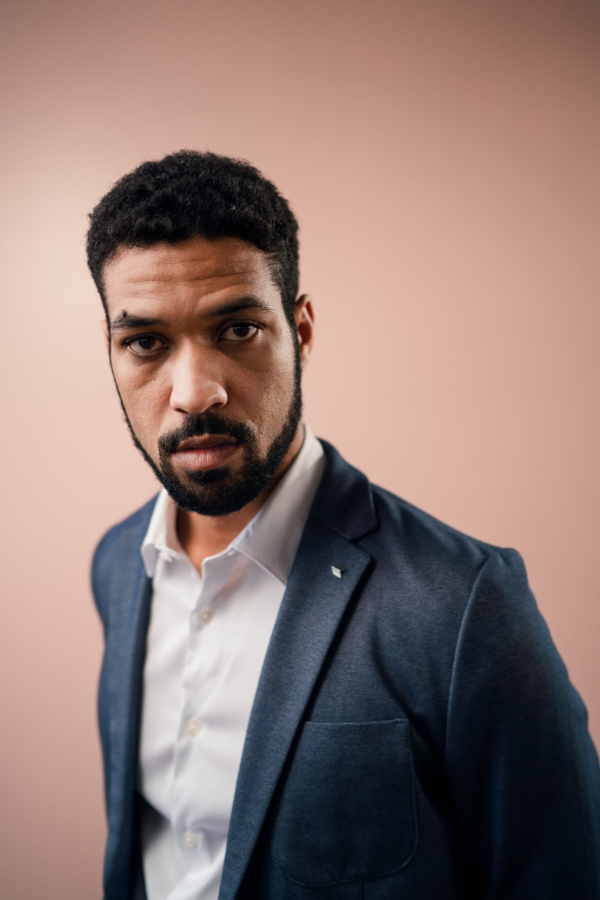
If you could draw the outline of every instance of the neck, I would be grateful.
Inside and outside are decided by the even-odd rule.
[[[269,486],[253,501],[238,511],[226,516],[215,517],[205,516],[179,509],[177,513],[176,531],[179,542],[199,572],[204,559],[222,552],[255,516],[270,496],[300,450],[304,439],[304,427],[300,426],[281,464]]]

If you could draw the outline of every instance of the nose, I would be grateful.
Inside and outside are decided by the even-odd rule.
[[[172,379],[170,405],[175,411],[190,414],[201,414],[210,409],[221,409],[227,404],[228,396],[224,384],[219,360],[208,349],[198,346],[187,346],[179,351],[172,362]]]

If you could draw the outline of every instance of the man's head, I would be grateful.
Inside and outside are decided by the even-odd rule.
[[[294,327],[294,304],[298,291],[298,224],[287,202],[272,183],[247,162],[211,153],[185,150],[166,156],[162,160],[145,162],[119,180],[97,205],[91,214],[87,240],[88,264],[106,310],[106,298],[103,279],[104,267],[122,247],[148,247],[162,242],[175,244],[198,235],[210,238],[234,237],[254,246],[266,255],[290,325]]]
[[[219,156],[186,151],[143,165],[117,183],[92,212],[88,241],[88,262],[104,303],[112,368],[123,409],[136,444],[180,508],[212,516],[229,514],[247,505],[269,486],[291,451],[297,449],[301,411],[300,373],[312,342],[312,311],[307,297],[297,298],[297,224],[291,210],[274,186],[249,165]]]

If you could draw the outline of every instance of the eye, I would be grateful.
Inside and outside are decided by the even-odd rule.
[[[150,335],[143,335],[126,341],[126,345],[130,351],[139,356],[148,356],[165,347],[164,343],[154,336]]]
[[[222,333],[221,337],[222,339],[236,342],[248,341],[258,333],[259,329],[256,325],[246,322],[239,322],[227,327]]]

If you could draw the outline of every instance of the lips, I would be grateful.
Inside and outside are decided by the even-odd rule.
[[[184,468],[193,471],[202,471],[223,465],[239,450],[240,442],[236,439],[228,435],[208,434],[186,439],[178,444],[176,451],[172,454],[172,458]]]
[[[229,435],[223,434],[206,434],[201,436],[195,436],[182,441],[177,445],[176,453],[183,451],[209,448],[229,444],[234,444],[239,443],[237,439]]]

